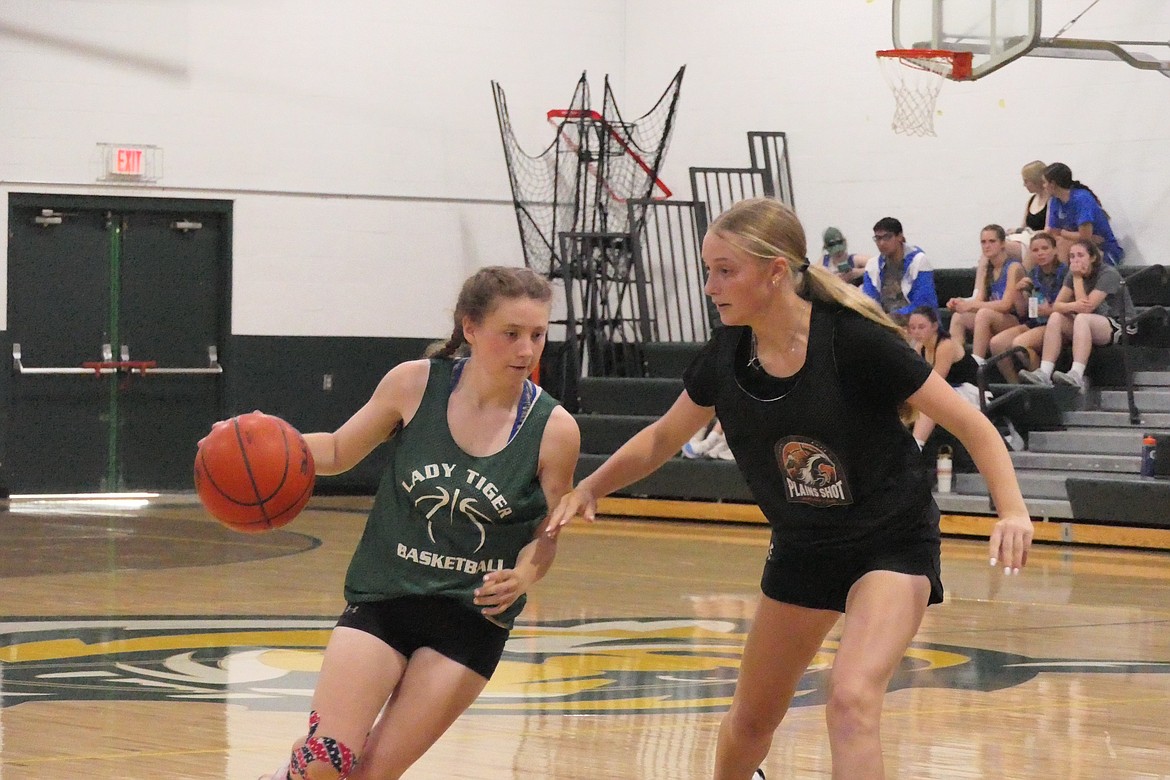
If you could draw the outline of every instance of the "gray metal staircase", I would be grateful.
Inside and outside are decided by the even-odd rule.
[[[1066,424],[1073,427],[1082,428],[1106,427],[1117,428],[1124,428],[1129,426],[1129,419],[1128,412],[1092,410],[1067,411],[1063,416]],[[1170,413],[1154,413],[1143,414],[1143,423],[1153,429],[1170,429]]]
[[[1137,473],[1140,466],[1140,456],[1054,452],[1029,452],[1012,453],[1012,460],[1017,470],[1080,471],[1116,473]]]
[[[1157,390],[1147,389],[1135,390],[1135,401],[1139,409],[1145,412],[1170,412],[1170,389]],[[1098,408],[1103,411],[1123,411],[1128,409],[1127,402],[1127,396],[1124,390],[1101,390],[1099,394]]]
[[[1142,439],[1146,433],[1170,433],[1170,371],[1140,371],[1135,373],[1135,402],[1141,413],[1141,424],[1130,425],[1126,391],[1109,388],[1088,390],[1062,415],[1065,429],[1032,431],[1028,437],[1026,451],[1011,453],[1022,493],[1033,515],[1057,519],[1073,517],[1066,487],[1066,479],[1090,477],[1094,479],[1124,481],[1150,481],[1140,476]],[[944,511],[973,510],[972,497],[984,499],[989,495],[986,484],[979,473],[955,474],[953,495],[939,495],[939,502]]]

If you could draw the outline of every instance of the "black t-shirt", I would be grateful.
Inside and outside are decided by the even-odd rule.
[[[776,543],[794,551],[843,552],[858,544],[892,546],[939,539],[937,524],[933,521],[930,483],[916,443],[899,418],[898,406],[924,384],[932,369],[900,336],[841,306],[813,304],[805,365],[791,377],[775,378],[750,365],[751,335],[749,327],[720,327],[683,375],[688,396],[700,406],[714,406],[733,454],[759,506],[775,530]]]

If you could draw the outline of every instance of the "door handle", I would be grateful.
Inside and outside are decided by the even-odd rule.
[[[12,347],[13,369],[15,374],[60,375],[105,375],[117,373],[121,371],[143,375],[154,374],[189,375],[223,374],[223,367],[218,361],[217,347],[213,345],[208,347],[208,367],[157,368],[154,361],[129,361],[127,348],[123,347],[123,361],[88,362],[76,367],[27,367],[23,365],[21,345],[14,342]]]
[[[168,367],[158,368],[153,365],[154,361],[148,361],[153,364],[140,372],[144,375],[164,374],[173,375],[196,375],[223,374],[223,367],[218,361],[218,351],[216,345],[209,345],[208,350],[208,367]],[[128,359],[129,350],[127,346],[122,345],[122,354]]]
[[[83,366],[71,367],[27,367],[22,364],[21,344],[14,342],[12,346],[13,370],[15,374],[66,375],[84,374],[88,375],[96,373],[101,374],[111,374],[116,372],[117,368],[87,368]]]

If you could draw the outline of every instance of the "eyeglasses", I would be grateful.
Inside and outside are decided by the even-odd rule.
[[[891,239],[895,237],[895,235],[891,233],[883,233],[881,234],[875,234],[873,237],[874,242],[877,243]]]

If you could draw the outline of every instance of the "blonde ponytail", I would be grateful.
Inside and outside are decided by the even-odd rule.
[[[710,228],[746,253],[765,261],[780,256],[787,260],[794,289],[800,297],[810,301],[836,304],[852,310],[901,337],[905,336],[904,330],[891,319],[872,298],[825,269],[810,264],[807,258],[807,244],[804,230],[793,210],[780,201],[770,198],[755,198],[737,202],[713,221]]]
[[[824,303],[834,303],[851,310],[904,338],[904,329],[894,322],[875,300],[864,293],[857,287],[842,280],[837,276],[824,268],[809,265],[794,281],[795,288],[798,295],[807,300]]]

